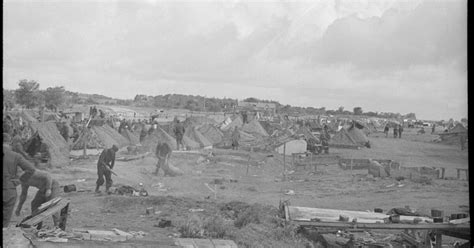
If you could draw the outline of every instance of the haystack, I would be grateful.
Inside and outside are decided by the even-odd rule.
[[[242,130],[248,133],[255,133],[264,136],[269,136],[265,129],[262,126],[255,118],[254,120],[250,121],[250,122],[243,125]]]
[[[168,144],[169,145],[171,149],[175,150],[177,146],[175,138],[174,138],[158,126],[152,133],[146,136],[142,143],[143,146],[147,146],[148,147],[150,151],[154,151],[157,145],[158,141],[164,142]]]
[[[36,122],[34,123],[30,123],[32,129],[38,134],[41,139],[41,142],[47,146],[50,158],[49,162],[52,166],[59,167],[64,166],[69,164],[69,146],[64,139],[60,134],[54,122],[48,122],[40,123]]]
[[[198,131],[204,135],[212,144],[216,144],[222,141],[222,139],[224,135],[220,130],[213,125],[207,124],[198,127]]]
[[[113,145],[117,145],[120,148],[127,146],[129,142],[126,138],[119,134],[116,130],[112,128],[108,125],[105,125],[101,126],[94,126],[91,128],[94,133],[95,131],[95,133],[105,147],[103,148],[109,148],[113,146]]]
[[[191,126],[187,128],[185,132],[185,136],[199,143],[201,147],[206,147],[214,145],[212,143],[212,142],[207,139],[203,134],[198,131],[196,127]]]

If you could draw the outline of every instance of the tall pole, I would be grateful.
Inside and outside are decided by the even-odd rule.
[[[286,181],[286,141],[283,146],[283,181]]]

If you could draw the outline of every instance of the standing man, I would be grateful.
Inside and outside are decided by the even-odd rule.
[[[329,153],[329,144],[330,136],[328,130],[328,126],[325,124],[323,128],[323,132],[321,134],[321,139],[322,149],[326,155],[327,154]]]
[[[31,207],[32,215],[38,214],[40,205],[58,196],[59,194],[59,182],[51,177],[49,173],[40,170],[36,170],[33,174],[24,174],[20,177],[20,181],[22,189],[19,202],[17,208],[15,212],[16,216],[20,216],[20,212],[25,201],[27,197],[28,190],[30,186],[37,188],[38,190],[34,198],[31,202]],[[53,221],[55,227],[59,224],[59,214],[53,215]],[[38,229],[41,229],[42,224],[41,221],[38,225]]]
[[[400,125],[395,125],[394,127],[393,134],[394,138],[397,138],[398,136],[398,126]]]
[[[184,148],[183,138],[185,131],[185,129],[182,123],[178,120],[176,120],[176,125],[174,128],[174,133],[176,138],[177,146],[177,150],[179,150],[180,145],[180,143],[184,150]]]
[[[389,130],[389,126],[390,125],[386,124],[384,130],[385,135],[386,133],[386,137],[388,137]]]
[[[401,138],[403,130],[403,126],[401,123],[398,128],[398,137]]]
[[[17,197],[17,193],[16,186],[20,184],[17,175],[19,166],[24,172],[24,174],[32,175],[35,171],[34,166],[19,154],[12,151],[10,146],[11,138],[9,134],[3,132],[3,227],[8,227],[13,212]]]
[[[432,131],[431,134],[434,134],[435,130],[436,124],[433,123],[432,127]]]
[[[118,146],[114,145],[109,149],[104,149],[102,153],[100,155],[97,163],[98,175],[98,179],[97,179],[95,192],[100,193],[99,187],[103,185],[104,183],[104,176],[105,178],[106,188],[106,192],[108,192],[110,187],[111,187],[113,182],[111,176],[113,167],[114,167],[115,158],[115,154],[118,150]]]
[[[232,145],[232,149],[234,150],[238,150],[240,138],[241,138],[240,133],[237,126],[234,129],[234,130],[231,137]]]
[[[153,174],[157,176],[159,172],[159,169],[162,168],[164,172],[164,176],[168,174],[168,162],[172,151],[170,147],[166,142],[158,141],[157,147],[156,148],[155,155],[157,156],[158,160],[156,167],[156,171]]]

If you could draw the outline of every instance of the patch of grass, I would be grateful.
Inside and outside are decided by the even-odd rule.
[[[220,216],[216,214],[205,219],[203,224],[203,228],[205,232],[205,236],[211,238],[216,238],[221,239],[231,232],[232,226],[231,224],[226,223],[226,221]]]
[[[181,234],[181,237],[186,238],[200,238],[204,236],[203,222],[201,218],[197,215],[192,215],[192,216],[188,218],[183,221],[178,222],[178,230]]]
[[[245,211],[240,213],[237,218],[234,222],[234,225],[239,228],[241,228],[245,226],[250,223],[260,224],[260,220],[259,211],[256,206],[250,206],[252,207],[246,209]]]

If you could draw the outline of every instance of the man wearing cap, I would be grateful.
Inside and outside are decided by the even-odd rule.
[[[20,212],[25,201],[27,197],[29,187],[31,186],[37,188],[38,190],[34,198],[31,202],[31,207],[32,215],[36,214],[39,210],[40,205],[58,196],[60,189],[59,182],[51,177],[49,173],[41,170],[37,170],[32,174],[25,173],[20,177],[20,181],[22,189],[19,202],[15,212],[16,216],[20,216]],[[59,222],[59,214],[53,215],[53,220],[54,226],[57,226]],[[42,223],[38,223],[38,229],[41,229]]]
[[[98,175],[98,179],[97,179],[95,192],[100,193],[99,187],[103,185],[104,183],[104,176],[105,178],[106,188],[106,192],[108,192],[110,187],[111,187],[113,182],[111,176],[112,170],[114,166],[115,158],[115,154],[118,150],[118,146],[114,145],[109,149],[104,149],[102,153],[100,155],[97,163]]]
[[[8,227],[14,208],[16,202],[17,196],[16,186],[19,185],[18,174],[17,176],[19,166],[24,172],[24,174],[32,175],[35,171],[34,166],[29,162],[21,155],[12,151],[10,146],[11,138],[9,134],[3,133],[3,227]]]

